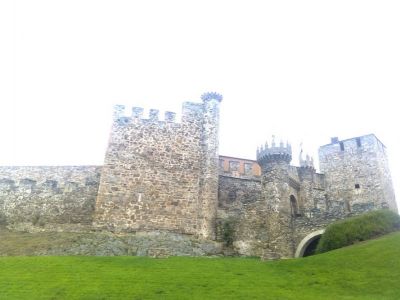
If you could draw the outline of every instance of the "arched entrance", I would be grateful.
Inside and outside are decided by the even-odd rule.
[[[315,249],[319,240],[321,236],[324,232],[326,230],[322,229],[311,233],[304,238],[300,243],[297,248],[295,255],[296,259],[297,257],[301,257],[308,256],[314,254]]]

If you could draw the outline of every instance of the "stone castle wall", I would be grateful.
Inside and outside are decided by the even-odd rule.
[[[381,206],[384,207],[388,207],[393,211],[397,212],[397,205],[393,186],[392,181],[391,174],[389,166],[388,158],[386,154],[386,148],[377,138],[377,147],[380,151],[377,151],[377,155],[379,163],[379,167],[381,180],[381,185],[383,192],[383,199]]]
[[[93,218],[96,198],[99,184],[101,167],[95,166],[80,166],[78,167],[0,167],[0,219],[3,224],[7,224],[11,227],[19,226],[22,224],[30,224],[34,226],[53,226],[50,224],[62,224],[66,225],[70,224],[91,225]]]
[[[158,111],[151,109],[149,119],[143,118],[141,108],[133,108],[132,115],[128,117],[123,116],[121,107],[117,107],[104,166],[102,171],[96,207],[96,226],[119,231],[140,231],[165,230],[188,234],[198,234],[209,237],[213,235],[217,206],[218,178],[218,128],[220,95],[208,94],[203,99],[203,103],[184,103],[181,123],[175,122],[173,113],[166,113],[164,122],[158,119]]]
[[[376,208],[380,208],[389,207],[397,212],[397,209],[384,146],[374,135],[368,135],[342,141],[337,140],[330,144],[320,147],[319,151],[320,165],[321,170],[325,175],[327,193],[328,201],[339,201],[343,203],[347,211],[358,210],[363,207]]]
[[[240,254],[262,256],[266,258],[293,257],[301,241],[311,233],[325,229],[332,222],[376,209],[387,207],[397,210],[384,146],[372,135],[342,141],[321,147],[320,152],[323,156],[321,160],[321,169],[325,174],[316,173],[312,160],[300,160],[301,167],[290,166],[291,148],[282,144],[262,147],[258,153],[262,176],[249,179],[240,174],[231,173],[227,176],[226,168],[220,172],[219,217],[219,236],[224,236],[224,223],[233,227],[233,248]]]
[[[219,179],[218,207],[221,210],[225,210],[228,214],[233,214],[244,209],[244,207],[250,203],[256,202],[260,199],[261,191],[261,183],[259,178],[248,179],[226,176],[220,176]]]
[[[337,139],[319,149],[321,175],[317,174],[310,156],[303,160],[300,154],[300,167],[290,165],[292,154],[291,145],[282,143],[262,146],[257,152],[257,161],[218,155],[219,104],[223,97],[214,93],[203,94],[201,103],[184,102],[181,121],[177,121],[173,112],[167,112],[161,121],[158,110],[151,110],[148,117],[143,116],[143,109],[135,108],[126,116],[124,106],[116,107],[104,166],[58,167],[0,167],[0,225],[7,224],[9,228],[28,230],[104,230],[108,232],[131,232],[148,237],[163,233],[174,236],[188,235],[199,241],[203,238],[226,243],[225,249],[237,254],[262,256],[266,258],[294,257],[297,247],[309,234],[323,229],[332,222],[368,211],[387,207],[397,211],[385,147],[373,134],[342,141]]]
[[[263,218],[258,217],[259,211],[254,208],[258,208],[261,197],[261,183],[260,178],[245,178],[220,175],[219,180],[218,208],[217,229],[217,240],[224,241],[224,232],[228,227],[232,229],[235,246],[235,251],[246,255],[246,250],[241,250],[240,247],[246,247],[255,248],[248,245],[248,240],[256,240],[257,223]]]

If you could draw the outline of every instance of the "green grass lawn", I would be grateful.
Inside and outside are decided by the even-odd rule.
[[[258,259],[244,258],[200,258],[176,257],[165,259],[155,259],[140,257],[0,257],[0,299],[375,299],[400,299],[400,233],[397,232],[384,237],[319,255],[305,258],[271,262],[263,262]]]

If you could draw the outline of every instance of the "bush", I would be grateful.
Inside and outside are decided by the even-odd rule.
[[[225,246],[229,247],[233,245],[234,238],[234,234],[235,220],[234,220],[230,218],[226,220],[224,220],[222,227],[222,236]]]
[[[339,248],[353,244],[357,242],[367,240],[393,231],[400,230],[400,216],[392,211],[388,210],[379,210],[366,213],[362,215],[336,222],[328,226],[325,232],[322,236],[317,246],[316,253],[321,253]]]
[[[32,225],[37,226],[44,227],[45,225],[45,221],[44,221],[39,213],[37,213],[33,215],[32,220]]]
[[[0,226],[4,226],[8,225],[7,218],[3,213],[0,213]]]

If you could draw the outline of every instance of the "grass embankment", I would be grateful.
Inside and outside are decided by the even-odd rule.
[[[77,241],[83,237],[91,235],[89,234],[81,233],[57,232],[40,232],[34,233],[10,231],[0,227],[0,256],[4,255],[8,256],[27,255],[39,255],[48,253],[53,248],[68,249]]]
[[[400,233],[393,233],[384,237],[315,256],[299,259],[270,262],[263,262],[257,259],[233,258],[199,258],[177,257],[166,259],[154,259],[139,257],[0,257],[0,299],[337,299],[400,299]]]
[[[400,217],[396,212],[385,209],[381,210],[373,211],[354,217],[335,222],[329,225],[318,243],[316,253],[321,253],[347,246],[361,241],[365,241],[400,229]]]

